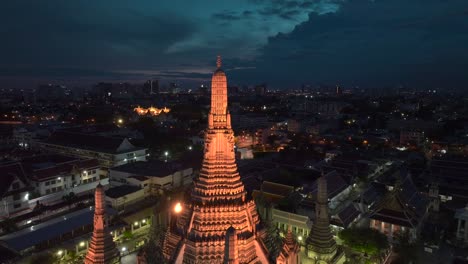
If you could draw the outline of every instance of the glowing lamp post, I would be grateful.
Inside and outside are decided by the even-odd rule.
[[[170,152],[166,151],[164,152],[165,158],[165,162],[167,162],[168,157],[169,153]]]
[[[174,208],[174,212],[177,214],[179,214],[182,210],[182,208],[181,203],[177,203]]]
[[[170,224],[170,228],[172,229],[176,229],[178,214],[179,216],[183,209],[181,203],[179,202],[174,206],[173,211],[170,215],[171,215]]]

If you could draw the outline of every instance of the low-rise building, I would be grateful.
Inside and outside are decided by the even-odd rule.
[[[147,148],[136,147],[126,138],[118,138],[94,135],[62,131],[57,131],[51,135],[48,139],[37,143],[40,148],[50,152],[66,155],[69,155],[81,158],[96,159],[99,161],[100,165],[108,168],[121,165],[128,163],[140,161],[146,161],[147,153]]]
[[[359,210],[357,209],[355,204],[353,203],[348,203],[350,204],[344,207],[337,213],[331,217],[331,222],[332,226],[339,228],[339,229],[348,228],[359,220],[361,215]]]
[[[297,237],[300,242],[308,236],[312,223],[308,216],[285,211],[275,208],[277,205],[294,192],[294,188],[292,186],[266,181],[264,181],[259,190],[253,190],[252,195],[256,202],[260,214],[263,219],[268,222],[271,221],[273,225],[279,228],[279,230],[285,234],[290,227],[293,234]]]
[[[110,205],[113,208],[120,211],[125,209],[126,206],[136,203],[145,199],[145,193],[143,189],[137,186],[127,185],[119,185],[121,186],[111,187],[105,192],[106,196],[106,203]]]
[[[438,183],[439,187],[439,194],[442,203],[451,201],[453,203],[458,204],[466,204],[468,201],[468,176],[468,163],[465,158],[461,156],[462,157],[450,157],[437,159],[433,159],[431,163],[428,177],[429,177]]]
[[[29,208],[28,202],[31,189],[28,184],[24,170],[20,163],[10,163],[12,164],[7,164],[0,167],[0,199],[1,197],[0,206],[0,218],[4,218],[9,217],[21,211]]]
[[[340,205],[344,201],[345,201],[352,188],[352,186],[348,184],[340,174],[335,171],[332,171],[324,175],[327,183],[329,206],[332,209],[334,209]],[[313,197],[317,197],[318,187],[317,181],[312,184],[311,188],[305,188],[305,191],[308,191]]]
[[[457,220],[457,224],[456,237],[458,244],[465,247],[468,246],[468,204],[463,208],[457,209],[455,213],[455,219]]]
[[[375,206],[371,209],[370,220],[370,228],[373,228],[386,235],[392,242],[398,233],[408,232],[411,240],[417,239],[422,227],[424,221],[427,216],[429,200],[418,191],[411,180],[411,176],[402,170],[400,178],[397,181],[394,187],[390,188],[382,199],[374,205]]]
[[[103,169],[95,159],[88,159],[84,160],[79,158],[57,155],[41,155],[24,158],[20,161],[0,165],[0,191],[2,198],[0,209],[0,216],[16,216],[27,213],[33,209],[38,203],[50,205],[55,204],[62,201],[63,196],[72,192],[76,195],[81,195],[93,190],[99,181],[106,186],[108,183],[108,174],[107,169]]]
[[[62,162],[53,162],[53,160],[41,163],[42,162],[30,163],[27,165],[30,180],[34,187],[37,194],[41,196],[73,188],[80,185],[98,181],[102,178],[107,177],[107,170],[101,168],[98,161],[95,159],[80,160],[75,158],[71,158]]]
[[[176,161],[171,161],[165,162],[154,160],[146,162],[136,162],[114,167],[110,169],[110,181],[111,187],[123,185],[130,185],[137,186],[144,189],[146,194],[153,195],[157,195],[163,191],[188,185],[192,182],[193,172],[193,168],[185,163],[180,163]]]

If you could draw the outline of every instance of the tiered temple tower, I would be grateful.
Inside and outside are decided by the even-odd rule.
[[[284,238],[283,246],[278,257],[277,256],[276,264],[298,264],[300,263],[299,259],[300,245],[295,241],[294,236],[292,233],[291,226],[289,226],[285,239]]]
[[[338,248],[331,231],[328,210],[328,203],[327,182],[324,174],[318,179],[318,186],[316,206],[315,209],[316,213],[315,222],[314,222],[310,233],[306,241],[306,245],[307,257],[317,263],[321,264],[342,263],[344,262],[344,253]]]
[[[217,68],[212,77],[211,106],[208,118],[208,127],[205,133],[205,146],[204,157],[199,177],[195,179],[190,200],[179,213],[175,213],[173,217],[177,219],[176,224],[170,226],[163,243],[163,252],[169,263],[188,263],[192,264],[203,263],[231,263],[235,264],[256,263],[268,263],[265,252],[257,241],[257,227],[259,220],[254,201],[246,199],[246,193],[235,163],[234,136],[231,126],[231,119],[227,108],[228,104],[227,95],[227,81],[226,74],[221,69],[221,59],[218,55]]]
[[[96,188],[95,193],[95,202],[94,225],[94,230],[84,262],[86,264],[109,264],[118,263],[120,259],[120,254],[114,243],[112,238],[106,227],[105,220],[106,216],[105,211],[105,200],[104,191],[102,185],[99,183]]]

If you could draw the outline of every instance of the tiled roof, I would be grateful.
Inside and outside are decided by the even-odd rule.
[[[106,196],[112,198],[117,198],[125,196],[125,195],[139,191],[141,188],[137,186],[127,185],[123,185],[115,187],[109,189],[106,191],[105,192]]]
[[[92,169],[99,167],[99,163],[96,159],[78,160],[77,159],[61,163],[55,163],[51,162],[47,163],[42,163],[46,165],[40,168],[36,168],[35,163],[29,163],[26,165],[28,169],[28,175],[32,180],[41,181],[57,177],[63,174],[70,173],[75,168],[79,170]]]
[[[87,159],[85,160],[81,160],[75,163],[76,167],[79,169],[87,169],[96,168],[100,167],[99,161],[95,159]]]
[[[92,225],[94,211],[87,208],[68,214],[66,221],[62,217],[58,217],[40,224],[35,225],[33,229],[27,228],[1,237],[1,240],[5,242],[9,246],[15,250],[19,251],[27,249],[46,241],[56,238],[61,235],[83,227],[83,226]]]
[[[17,178],[21,181],[26,184],[26,179],[24,171],[20,163],[10,163],[12,164],[8,164],[0,166],[0,196],[3,197],[7,192],[14,180]]]
[[[350,203],[349,205],[345,207],[342,211],[339,212],[337,216],[344,228],[345,227],[346,228],[359,216],[360,212],[358,211],[353,203]]]
[[[400,178],[392,191],[387,192],[385,196],[376,204],[372,210],[373,212],[369,218],[384,221],[390,223],[412,227],[416,227],[425,216],[429,200],[417,190],[412,181],[410,176],[405,169],[401,170]]]
[[[36,170],[33,171],[31,175],[31,179],[40,181],[52,178],[57,177],[66,173],[70,172],[71,167],[67,164],[64,164],[60,165],[47,168]]]
[[[127,178],[132,178],[137,180],[140,181],[145,181],[149,178],[148,177],[135,175],[133,176],[131,176]]]
[[[21,162],[27,166],[27,164],[31,164],[31,165],[35,164],[54,163],[63,163],[75,160],[77,159],[74,157],[67,156],[56,154],[48,154],[46,155],[36,155],[28,157],[22,159]],[[35,166],[37,167],[37,165],[33,165]]]
[[[253,198],[256,199],[261,198],[268,203],[271,203],[276,204],[283,200],[285,197],[283,196],[269,193],[265,193],[261,191],[257,190],[253,190],[252,195]]]
[[[369,188],[361,195],[362,199],[361,201],[365,204],[367,205],[371,205],[380,199],[385,191],[385,185],[373,182],[372,182]]]
[[[294,187],[282,184],[266,181],[264,181],[261,186],[261,191],[268,193],[284,196],[285,197],[289,195],[294,189]]]
[[[118,138],[85,134],[79,133],[70,132],[62,131],[57,131],[52,134],[45,142],[45,143],[54,145],[58,145],[70,147],[74,147],[78,149],[83,149],[100,152],[114,154],[119,153],[118,149],[121,145],[124,140],[123,138]],[[136,147],[133,149],[137,149]]]
[[[330,199],[334,197],[344,190],[349,186],[347,182],[343,179],[343,177],[339,175],[336,171],[331,171],[333,172],[327,173],[325,176],[326,181],[327,179],[327,184],[328,196]],[[311,189],[312,193],[316,194],[317,190],[317,181],[316,181],[312,184]]]
[[[135,175],[147,176],[154,177],[165,177],[179,171],[192,168],[184,163],[180,163],[177,161],[170,161],[166,162],[155,160],[145,161],[139,161],[118,166],[111,169],[111,170],[124,172],[131,173]]]

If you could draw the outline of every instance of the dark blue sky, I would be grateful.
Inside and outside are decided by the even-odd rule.
[[[141,80],[158,77],[167,81],[176,80],[187,83],[199,83],[207,80],[214,67],[216,54],[221,54],[231,82],[241,84],[266,82],[274,87],[291,87],[302,83],[374,86],[388,86],[402,84],[421,87],[468,87],[468,0],[320,0],[316,1],[268,0],[196,0],[145,0],[133,1],[121,0],[105,1],[19,0],[15,1],[3,1],[0,5],[0,83],[17,86],[53,81],[77,84],[93,83],[98,81]]]

